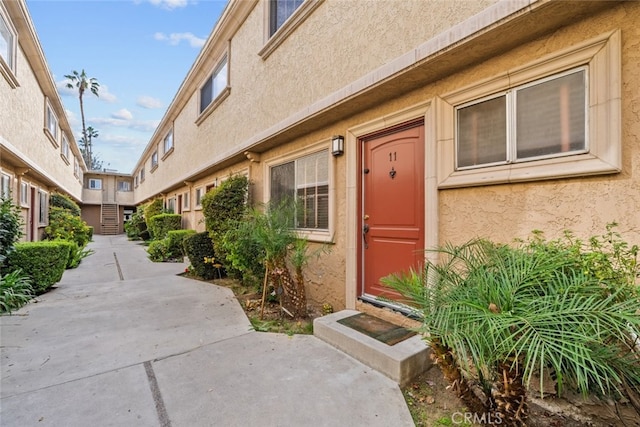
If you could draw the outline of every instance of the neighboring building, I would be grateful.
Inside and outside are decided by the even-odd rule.
[[[298,225],[300,233],[315,242],[331,244],[332,252],[309,265],[308,296],[316,302],[331,302],[335,308],[353,308],[386,292],[377,282],[381,276],[416,265],[424,255],[423,249],[447,242],[461,243],[479,235],[505,242],[527,237],[536,228],[555,238],[568,228],[583,238],[604,230],[606,224],[617,220],[626,239],[640,242],[640,122],[637,117],[640,106],[639,2],[595,1],[384,1],[363,3],[333,0],[271,1],[230,1],[134,170],[136,203],[159,197],[176,206],[187,228],[203,229],[200,197],[232,173],[247,174],[253,183],[252,198],[261,203],[284,192],[302,197],[310,213]],[[344,154],[332,155],[332,138],[344,139]]]
[[[129,174],[122,174],[112,171],[99,171],[93,170],[87,172],[84,177],[84,187],[82,193],[82,217],[88,225],[93,226],[95,234],[112,235],[124,233],[124,222],[129,219],[131,214],[135,209],[133,187],[133,177]]]
[[[48,221],[48,206],[50,193],[57,192],[68,195],[77,202],[81,202],[83,177],[86,167],[76,143],[64,109],[38,40],[24,1],[1,1],[0,6],[0,172],[2,196],[10,195],[21,209],[25,224],[23,240],[39,240]]]
[[[201,196],[232,174],[245,174],[252,180],[252,199],[261,203],[284,193],[302,197],[308,213],[297,221],[300,234],[319,244],[329,244],[333,251],[308,265],[308,296],[312,301],[332,303],[335,309],[361,307],[386,292],[379,284],[379,277],[419,264],[427,249],[446,242],[461,243],[479,235],[505,242],[527,237],[536,228],[555,238],[568,228],[582,238],[604,231],[606,224],[616,220],[627,241],[640,242],[640,120],[640,49],[640,2],[608,1],[508,0],[432,1],[418,0],[361,2],[334,0],[230,0],[227,6],[134,169],[133,174],[133,205],[161,197],[166,207],[183,216],[183,227],[203,230]],[[90,199],[86,190],[84,203],[100,203],[100,196]]]

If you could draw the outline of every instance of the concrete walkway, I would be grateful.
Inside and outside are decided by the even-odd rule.
[[[186,264],[152,263],[147,259],[144,247],[121,236],[95,236],[89,247],[96,252],[84,260],[77,269],[66,271],[62,280],[53,290],[9,316],[0,317],[1,368],[0,426],[11,426],[175,426],[413,426],[412,420],[398,386],[391,380],[312,336],[292,336],[255,332],[239,304],[229,289],[178,276]]]

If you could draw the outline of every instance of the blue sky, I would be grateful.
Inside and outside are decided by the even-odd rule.
[[[51,72],[58,88],[77,141],[81,135],[81,118],[77,90],[66,89],[64,75],[84,69],[88,76],[96,78],[100,84],[99,98],[88,92],[83,96],[86,125],[95,128],[100,135],[93,142],[93,153],[104,162],[103,167],[130,174],[133,168],[226,5],[226,0],[27,0],[27,5]]]

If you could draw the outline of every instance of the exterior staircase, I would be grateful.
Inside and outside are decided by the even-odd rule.
[[[116,204],[102,204],[101,211],[101,235],[115,235],[119,234],[118,205]]]

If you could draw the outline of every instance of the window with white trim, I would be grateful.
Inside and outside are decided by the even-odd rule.
[[[213,103],[228,85],[228,56],[225,54],[212,73],[205,82],[200,90],[200,107],[199,112],[202,113],[207,109],[207,107]]]
[[[153,152],[151,158],[151,168],[154,169],[157,165],[158,167],[158,154],[157,150]]]
[[[202,206],[203,188],[201,187],[202,188],[197,188],[195,191],[195,204],[196,208],[201,208]]]
[[[0,57],[3,63],[3,69],[5,66],[15,75],[15,60],[17,40],[16,35],[13,29],[9,24],[9,22],[0,8]]]
[[[101,190],[102,188],[102,179],[98,178],[90,178],[88,181],[88,188],[94,190]]]
[[[0,174],[0,197],[3,198],[7,199],[12,196],[11,195],[11,177],[8,175],[4,173]]]
[[[22,206],[28,207],[29,205],[29,184],[25,182],[21,182],[20,187],[20,202]]]
[[[134,187],[138,187],[138,178],[139,180],[137,173],[136,176],[134,178]]]
[[[144,166],[140,171],[140,178],[139,182],[141,183],[144,182],[145,178],[145,171]]]
[[[188,192],[187,192],[183,193],[182,201],[183,203],[183,208],[184,210],[188,210],[190,207],[190,198],[189,200],[190,193]]]
[[[69,157],[69,143],[67,138],[65,134],[63,134],[62,137],[61,149],[61,153],[64,157],[66,159],[70,158]]]
[[[173,130],[170,130],[165,137],[163,141],[163,145],[164,149],[163,153],[166,154],[170,152],[173,148],[174,147]],[[157,151],[156,154],[157,156]],[[157,163],[157,158],[156,161]]]
[[[46,225],[48,222],[48,194],[42,190],[38,190],[38,203],[39,201],[38,210],[38,219],[39,225]]]
[[[427,138],[427,142],[438,147],[438,188],[450,188],[613,173],[621,171],[621,48],[620,31],[616,30],[553,53],[490,78],[435,99],[434,117],[441,125],[435,129],[433,143]]]
[[[299,229],[322,230],[329,230],[329,161],[328,150],[323,150],[270,168],[270,201],[277,203],[284,199],[296,200],[296,215],[295,228]]]
[[[171,198],[167,200],[167,204],[166,206],[167,212],[172,214],[175,213],[176,213],[176,200],[175,198]]]
[[[289,18],[302,4],[305,0],[269,0],[269,36],[273,36],[275,33]]]
[[[117,185],[117,191],[126,192],[132,191],[131,190],[131,182],[128,180],[118,180]]]
[[[456,107],[456,170],[519,162],[584,153],[588,150],[586,113],[588,106],[588,83],[587,68],[582,67],[519,86],[481,100],[472,102]]]
[[[49,136],[52,141],[57,147],[58,143],[58,119],[48,101],[46,104],[45,127],[46,131],[47,131]]]

